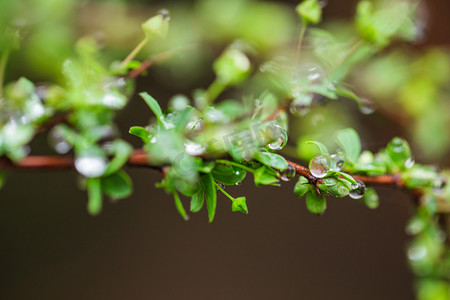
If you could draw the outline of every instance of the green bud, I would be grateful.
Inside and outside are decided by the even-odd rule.
[[[237,197],[239,198],[235,198],[232,203],[232,211],[235,212],[239,212],[248,214],[248,209],[246,203],[246,198],[244,197]]]
[[[317,24],[321,21],[322,9],[320,5],[318,0],[306,0],[297,5],[296,10],[299,15],[305,23]]]
[[[156,38],[165,38],[167,35],[169,27],[169,20],[162,15],[158,15],[149,19],[145,22],[142,24],[142,28],[148,40],[152,40]]]
[[[226,85],[234,85],[239,83],[243,81],[249,74],[251,70],[251,64],[247,56],[242,52],[236,49],[227,49],[214,63],[213,68],[216,74],[218,80],[221,84]]]
[[[398,137],[394,137],[389,143],[386,148],[386,152],[394,164],[401,170],[403,170],[411,167],[414,163],[411,156],[411,152],[410,148],[408,144],[404,139]]]

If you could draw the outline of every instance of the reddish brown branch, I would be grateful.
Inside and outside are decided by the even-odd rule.
[[[0,168],[4,168],[22,170],[51,170],[66,169],[70,169],[74,167],[74,160],[72,157],[56,156],[28,156],[18,163],[14,163],[8,159],[4,158],[0,158]],[[160,167],[153,166],[148,163],[147,157],[145,153],[141,150],[135,150],[129,159],[127,165],[135,167],[141,167],[158,168]]]
[[[264,120],[266,121],[270,121],[277,118],[280,114],[281,113],[287,109],[289,105],[290,101],[291,100],[288,100],[283,103],[269,116]]]

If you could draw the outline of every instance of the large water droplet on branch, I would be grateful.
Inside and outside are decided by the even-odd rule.
[[[350,197],[354,199],[358,199],[362,198],[365,192],[366,188],[365,184],[361,181],[360,180],[356,180],[357,184],[352,185],[352,189],[349,194]]]
[[[277,133],[278,138],[273,142],[267,145],[270,149],[275,150],[280,150],[287,144],[288,136],[285,130],[280,126],[276,124],[273,125]]]
[[[75,167],[78,172],[82,175],[86,177],[98,177],[103,175],[106,170],[107,166],[107,162],[104,157],[87,154],[80,156],[76,158],[75,163]]]
[[[312,159],[311,160],[309,164],[309,168],[312,175],[318,178],[322,178],[326,176],[331,167],[331,159],[330,155],[325,153],[317,156]]]
[[[294,167],[290,164],[288,164],[288,168],[282,172],[281,173],[281,179],[284,181],[289,181],[295,177],[296,171]]]

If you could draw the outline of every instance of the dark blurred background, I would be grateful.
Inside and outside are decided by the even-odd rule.
[[[229,200],[220,196],[215,221],[209,225],[205,211],[191,216],[190,222],[183,221],[176,212],[172,198],[153,186],[161,177],[156,171],[143,169],[128,169],[134,181],[134,196],[114,204],[105,203],[102,213],[96,217],[90,217],[86,211],[86,193],[77,189],[76,175],[71,171],[33,172],[9,172],[7,183],[0,193],[0,298],[7,299],[300,299],[414,299],[414,279],[408,267],[405,252],[408,240],[403,230],[413,208],[411,199],[403,191],[387,188],[379,188],[381,204],[377,210],[370,210],[360,203],[351,199],[329,199],[328,209],[324,216],[318,217],[307,212],[303,199],[296,198],[292,192],[294,181],[287,183],[280,188],[269,187],[255,188],[250,177],[241,187],[229,187],[230,193],[246,195],[250,213],[246,215],[231,213]],[[429,11],[426,40],[415,47],[420,48],[439,45],[448,46],[449,39],[450,4],[444,0],[426,1]],[[376,113],[368,117],[362,116],[365,130],[372,133],[367,145],[383,145],[394,136],[404,133],[398,125]],[[150,114],[142,101],[136,98],[117,117],[125,135],[129,125],[146,125]],[[151,73],[146,77],[139,79],[136,91],[149,90],[163,102],[177,91],[155,81],[156,75]],[[356,1],[329,1],[324,19],[349,19],[353,14]],[[183,87],[184,91],[211,81],[212,73],[189,86]],[[176,2],[152,1],[151,5],[157,10]],[[46,139],[42,136],[34,143],[33,151],[39,152]],[[295,0],[288,5],[295,6]]]

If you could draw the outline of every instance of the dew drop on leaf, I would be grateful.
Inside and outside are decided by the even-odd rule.
[[[194,142],[190,140],[187,140],[184,144],[186,153],[193,156],[197,156],[203,154],[205,150],[205,147],[200,144]]]
[[[274,128],[274,131],[276,131],[276,136],[278,136],[275,141],[267,145],[270,149],[275,150],[280,150],[287,144],[288,136],[285,130],[280,126],[276,124],[273,124]]]
[[[331,169],[331,158],[329,154],[325,153],[315,157],[310,161],[309,166],[310,171],[312,175],[318,178],[322,178],[326,176],[328,171]]]
[[[61,154],[65,154],[67,153],[71,150],[72,146],[66,141],[57,128],[58,127],[55,127],[50,131],[49,136],[49,143],[54,150],[58,153]]]
[[[107,162],[104,158],[100,156],[88,155],[83,155],[75,158],[75,167],[78,172],[82,175],[86,177],[98,177],[104,174],[106,170],[107,166]]]
[[[366,98],[361,98],[361,102],[359,106],[361,113],[366,114],[366,115],[371,114],[375,112],[376,108],[373,102],[370,100]]]
[[[357,182],[357,184],[352,185],[352,189],[349,194],[350,197],[354,199],[358,199],[362,198],[365,192],[366,188],[365,184],[361,181],[360,180],[356,180]]]
[[[294,167],[290,164],[289,163],[287,169],[282,172],[281,173],[281,179],[284,181],[289,181],[295,177],[296,171]]]
[[[333,161],[334,159],[334,166],[331,168],[335,171],[340,171],[342,170],[345,163],[344,159],[342,157],[335,154],[332,154],[331,157]]]
[[[405,168],[409,169],[413,167],[415,162],[415,160],[411,157],[407,159],[404,164]]]

